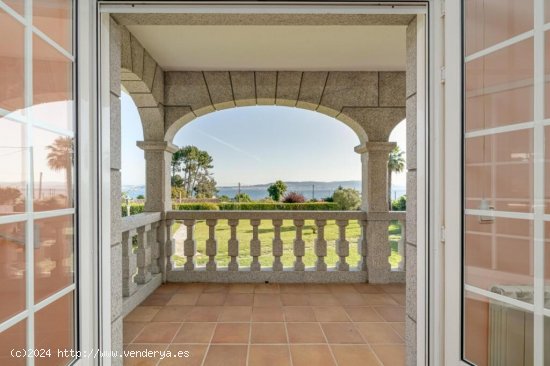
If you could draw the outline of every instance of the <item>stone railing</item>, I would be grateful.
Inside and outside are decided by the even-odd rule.
[[[166,277],[168,281],[179,282],[363,282],[369,278],[369,252],[373,243],[369,243],[369,221],[385,222],[387,228],[391,222],[396,220],[401,223],[401,239],[397,246],[402,259],[398,268],[392,271],[389,263],[390,247],[387,234],[377,248],[372,249],[387,265],[382,264],[382,269],[388,282],[401,282],[405,280],[404,272],[405,212],[375,213],[368,214],[361,211],[169,211],[165,217],[165,227],[167,240],[165,249]],[[284,267],[281,258],[283,254],[283,241],[280,235],[284,220],[291,220],[294,232],[293,247],[293,266]],[[306,254],[306,246],[302,236],[304,225],[306,220],[314,223],[316,236],[312,250],[316,259],[313,267],[306,267],[303,259]],[[271,265],[262,267],[259,259],[262,254],[262,245],[259,236],[261,222],[270,222],[272,234],[270,249]],[[361,233],[357,245],[359,260],[357,264],[349,263],[350,243],[345,230],[351,221],[358,221]],[[326,262],[329,246],[325,234],[325,228],[329,220],[334,221],[337,227],[337,237],[333,244],[337,260],[334,267],[329,267]],[[195,236],[195,228],[198,222],[205,222],[207,230],[203,255],[207,257],[204,266],[197,266],[197,240]],[[183,265],[176,266],[173,257],[175,253],[175,242],[172,232],[172,226],[176,221],[185,226],[185,235],[182,239],[183,250],[179,253],[182,257]],[[219,242],[216,233],[216,228],[222,220],[227,222],[230,238],[225,242]],[[238,226],[244,222],[251,227],[251,238],[245,243],[238,236]],[[227,266],[222,267],[218,265],[218,248],[222,245],[227,249],[228,261]],[[238,259],[243,257],[239,250],[240,245],[246,245],[250,265],[241,266]]]
[[[163,247],[160,243],[163,242],[162,237],[164,228],[161,213],[143,213],[122,218],[121,226],[122,238],[122,275],[123,301],[123,313],[125,315],[148,296],[152,291],[162,283],[162,261],[160,261]]]

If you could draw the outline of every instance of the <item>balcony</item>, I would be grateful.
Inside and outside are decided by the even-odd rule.
[[[196,283],[167,283],[160,287],[124,318],[124,350],[129,351],[142,351],[146,350],[169,351],[173,354],[188,351],[188,357],[173,358],[160,360],[160,356],[145,358],[127,358],[124,364],[133,365],[153,364],[166,365],[276,365],[310,366],[335,365],[404,365],[405,353],[405,289],[403,284],[373,285],[364,283],[346,284],[310,284],[294,283],[290,284]]]

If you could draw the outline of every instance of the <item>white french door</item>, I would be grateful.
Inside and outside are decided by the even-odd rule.
[[[446,364],[497,365],[509,366],[550,365],[550,79],[550,0],[464,0],[449,5],[446,14],[446,58],[448,74],[446,89],[445,223],[447,230],[445,272],[446,279],[445,354]],[[462,50],[453,45],[461,44]]]

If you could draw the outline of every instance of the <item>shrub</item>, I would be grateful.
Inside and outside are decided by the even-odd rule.
[[[173,207],[176,210],[220,210],[220,208],[218,204],[206,202],[201,202],[203,203],[186,203],[174,204]]]
[[[270,197],[275,201],[280,201],[287,189],[287,185],[283,182],[281,180],[277,180],[277,181],[269,186],[267,190]]]
[[[136,199],[140,199],[141,200],[145,199],[144,195],[142,194],[141,194],[137,196]]]
[[[338,188],[333,195],[333,199],[334,203],[338,205],[341,210],[356,210],[360,207],[361,199],[360,192],[352,188]]]
[[[144,205],[142,204],[138,204],[132,203],[129,205],[130,211],[130,215],[135,215],[143,212],[144,210]],[[121,207],[121,211],[122,217],[126,217],[128,212],[127,209],[127,205],[122,205]]]
[[[283,198],[283,202],[286,203],[303,203],[305,202],[305,198],[304,195],[296,192],[290,192]]]
[[[320,202],[316,203],[264,203],[252,202],[250,203],[223,203],[219,204],[221,210],[276,210],[289,211],[293,210],[316,211],[324,211],[322,210],[331,211],[338,210],[338,205],[331,203]]]
[[[233,200],[235,202],[252,202],[252,200],[250,196],[246,193],[241,192],[241,193],[236,194]]]
[[[398,198],[392,201],[392,211],[406,211],[406,207],[407,199],[406,195],[403,195]]]

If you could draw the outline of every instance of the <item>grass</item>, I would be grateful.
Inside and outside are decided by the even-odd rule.
[[[249,266],[252,260],[250,255],[249,244],[252,237],[252,227],[248,220],[242,220],[237,227],[237,237],[239,241],[239,266],[244,267]],[[271,267],[273,260],[271,249],[273,237],[273,228],[270,220],[263,220],[259,228],[259,238],[261,242],[261,255],[259,260],[263,268]],[[295,238],[295,229],[292,220],[284,220],[281,230],[281,237],[283,241],[283,256],[281,257],[284,267],[293,267],[295,258],[293,254],[293,242]],[[228,255],[228,241],[230,237],[230,228],[226,220],[219,220],[216,229],[216,237],[218,244],[218,252],[216,260],[219,267],[226,267],[230,259]],[[303,259],[306,267],[313,267],[317,258],[314,253],[314,241],[316,237],[316,229],[313,220],[305,220],[302,237],[305,242],[306,254]],[[195,237],[197,244],[197,252],[195,259],[197,266],[204,266],[209,259],[205,254],[205,247],[208,236],[208,228],[205,221],[198,221],[195,227]],[[351,220],[346,230],[346,237],[350,244],[349,254],[347,261],[351,267],[355,267],[360,259],[357,249],[357,245],[361,230],[358,222]],[[338,227],[334,220],[328,220],[325,229],[325,237],[328,242],[327,255],[325,261],[329,267],[334,267],[338,259],[335,250],[335,242],[338,236]],[[391,253],[389,260],[392,268],[396,268],[402,257],[397,253],[398,242],[401,236],[401,228],[396,222],[392,222],[388,230]],[[177,254],[172,257],[176,266],[183,266],[186,257]],[[173,228],[173,233],[177,231],[182,223],[176,222]]]

